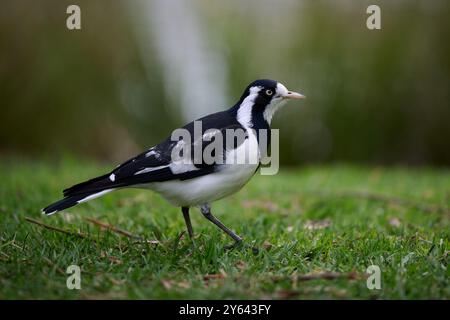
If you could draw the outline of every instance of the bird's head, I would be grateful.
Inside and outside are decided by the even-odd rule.
[[[235,106],[237,113],[237,118],[240,123],[246,127],[253,127],[257,126],[257,122],[264,122],[270,125],[273,115],[282,105],[289,100],[306,98],[305,96],[299,93],[288,90],[283,84],[274,80],[263,79],[261,80],[257,80],[248,85],[237,104]]]

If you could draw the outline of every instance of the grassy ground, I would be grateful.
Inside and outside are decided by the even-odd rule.
[[[232,298],[289,298],[293,299],[318,298],[380,298],[385,299],[450,298],[449,273],[449,246],[450,174],[449,170],[364,168],[349,166],[310,167],[299,169],[282,169],[277,176],[257,176],[238,194],[214,204],[213,211],[224,223],[245,238],[246,243],[260,249],[258,253],[245,247],[229,251],[222,249],[231,241],[196,210],[192,211],[196,245],[195,249],[186,235],[181,234],[185,229],[181,213],[153,192],[134,190],[121,191],[68,210],[61,214],[49,217],[42,216],[38,209],[59,198],[62,188],[101,173],[110,167],[69,160],[54,164],[4,161],[0,162],[0,298],[70,298],[157,298],[204,298],[209,299]],[[81,290],[67,290],[65,269],[73,263],[81,267]],[[366,285],[365,268],[374,264],[381,268],[381,290],[369,290]],[[154,241],[145,243],[99,226],[85,219],[92,218]],[[50,230],[27,221],[26,217],[68,231],[73,234]]]

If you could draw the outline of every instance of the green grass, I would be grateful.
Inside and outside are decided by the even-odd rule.
[[[213,204],[213,213],[228,226],[244,237],[246,243],[260,249],[258,254],[246,247],[228,251],[222,248],[232,241],[202,216],[197,209],[192,210],[196,245],[195,249],[186,235],[179,237],[185,226],[180,210],[169,205],[157,194],[142,190],[126,190],[111,194],[50,217],[41,216],[39,209],[60,197],[62,188],[104,172],[111,166],[94,165],[88,161],[65,160],[58,163],[2,160],[0,166],[0,299],[55,299],[148,298],[153,299],[178,298],[201,299],[242,298],[299,299],[339,298],[350,299],[411,299],[450,299],[448,259],[449,253],[450,171],[442,169],[371,168],[340,165],[294,169],[282,168],[277,176],[257,176],[237,194]],[[84,218],[93,218],[152,240],[158,240],[159,244],[142,243],[90,223]],[[81,290],[67,290],[65,269],[72,264],[81,265]],[[368,290],[364,276],[367,267],[374,264],[381,268],[381,290]],[[36,219],[46,224],[86,234],[86,238],[49,230],[26,221],[25,217]],[[303,280],[303,276],[322,272],[342,274],[343,278]]]

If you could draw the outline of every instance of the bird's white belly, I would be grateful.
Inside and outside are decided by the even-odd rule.
[[[259,165],[260,155],[257,140],[255,135],[251,133],[248,138],[237,148],[227,153],[226,159],[226,163],[221,166],[220,170],[210,174],[187,180],[173,180],[161,182],[150,183],[144,186],[159,193],[170,202],[177,206],[192,206],[201,205],[225,197],[238,191],[246,184],[256,171]]]
[[[217,200],[234,193],[241,189],[252,176],[257,169],[257,165],[228,165],[228,167],[218,172],[187,180],[182,181],[178,180],[173,180],[164,182],[150,183],[147,187],[159,193],[170,202],[177,206],[193,206],[208,203],[212,201]]]

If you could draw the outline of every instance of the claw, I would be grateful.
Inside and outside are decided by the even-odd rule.
[[[236,241],[232,244],[224,246],[224,249],[227,250],[231,250],[236,248],[241,247],[243,246],[243,242],[242,239],[238,241]]]

